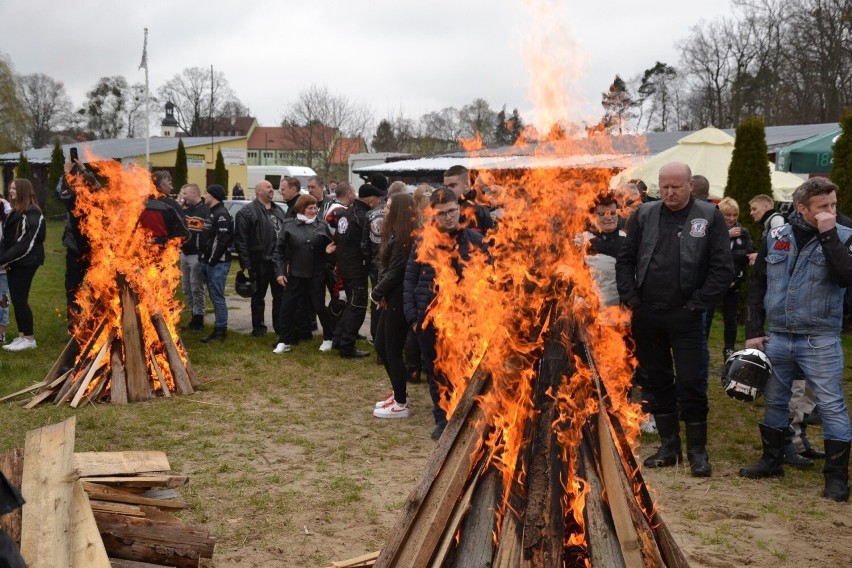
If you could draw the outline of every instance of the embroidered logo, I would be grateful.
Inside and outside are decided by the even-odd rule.
[[[337,232],[342,235],[342,234],[346,233],[348,226],[348,219],[345,217],[343,217],[339,219],[337,228]]]
[[[705,237],[706,235],[708,220],[701,218],[691,220],[690,231],[690,236],[697,238]]]
[[[789,241],[780,241],[780,240],[775,242],[773,249],[775,250],[788,251],[790,250],[791,244]]]

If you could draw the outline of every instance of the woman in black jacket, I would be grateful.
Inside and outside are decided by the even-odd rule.
[[[371,298],[378,306],[379,321],[374,342],[378,355],[384,364],[394,391],[375,405],[374,416],[381,418],[403,418],[409,416],[409,411],[406,385],[408,376],[403,354],[406,339],[409,328],[403,312],[403,283],[405,270],[411,250],[413,232],[417,229],[418,210],[413,197],[406,193],[398,193],[388,198],[382,228],[382,240],[379,254],[380,270],[378,282],[371,292]]]
[[[33,314],[28,302],[28,298],[32,282],[38,267],[44,263],[45,257],[43,244],[46,232],[44,217],[37,203],[31,182],[25,179],[16,178],[9,187],[9,199],[12,205],[12,211],[2,225],[2,254],[0,254],[0,267],[7,270],[9,289],[19,335],[12,343],[3,346],[5,350],[16,351],[37,348],[33,333]]]
[[[729,231],[730,243],[734,265],[735,277],[728,290],[722,298],[722,307],[724,326],[724,343],[723,356],[725,360],[735,351],[735,347],[737,331],[737,310],[741,293],[741,285],[750,260],[750,255],[755,252],[753,241],[747,229],[738,223],[739,206],[735,200],[727,197],[719,202],[718,207],[723,214]],[[715,309],[707,313],[706,326],[706,334],[708,338]]]
[[[273,352],[277,354],[288,352],[297,341],[295,320],[297,305],[304,300],[309,301],[320,320],[323,331],[323,341],[319,351],[328,351],[332,348],[333,320],[324,302],[325,294],[327,255],[333,253],[335,249],[329,227],[318,218],[317,200],[309,195],[301,195],[294,205],[296,217],[286,219],[279,233],[273,259],[276,281],[284,287],[280,313],[273,316],[279,318],[280,340]]]

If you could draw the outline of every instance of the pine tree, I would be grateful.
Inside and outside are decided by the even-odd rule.
[[[838,211],[848,215],[852,212],[852,112],[845,115],[841,120],[842,134],[835,142],[833,150],[833,163],[830,178],[838,187]]]
[[[496,146],[502,146],[509,145],[513,143],[511,130],[510,130],[506,115],[506,108],[504,104],[501,110],[497,113],[495,133],[494,136]]]
[[[637,103],[634,102],[624,82],[617,74],[607,92],[603,93],[601,103],[605,111],[602,121],[609,133],[615,133],[622,134],[629,121],[634,117],[633,110]]]
[[[398,150],[398,144],[395,138],[394,130],[392,124],[386,119],[382,119],[378,125],[372,143],[374,151],[379,152],[390,152]]]
[[[228,184],[228,173],[224,162],[224,158],[220,148],[219,148],[216,158],[214,176],[214,182],[227,190]]]
[[[51,161],[48,173],[47,193],[46,197],[49,204],[48,208],[51,213],[55,210],[61,211],[55,191],[64,172],[65,157],[58,139],[54,140],[54,147],[51,156]]]
[[[31,167],[26,157],[22,151],[19,156],[19,161],[18,165],[15,170],[15,177],[25,179],[32,181],[32,174]]]
[[[511,143],[514,144],[519,139],[523,132],[524,124],[520,116],[517,108],[513,109],[511,117],[507,120],[507,125],[511,133]]]
[[[175,170],[173,187],[179,191],[183,186],[187,184],[188,178],[188,168],[186,151],[182,139],[179,139],[179,142],[176,154]]]
[[[736,139],[732,159],[729,167],[725,195],[735,200],[740,208],[739,222],[749,230],[757,244],[763,228],[755,223],[748,214],[750,208],[749,201],[758,194],[772,195],[772,190],[768,159],[764,122],[762,118],[754,117],[743,120],[736,129]]]

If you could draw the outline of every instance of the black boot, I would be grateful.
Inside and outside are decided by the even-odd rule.
[[[763,455],[756,463],[749,467],[739,469],[739,475],[747,478],[756,479],[770,477],[784,477],[784,440],[785,432],[781,429],[772,428],[764,424],[759,424],[763,449]]]
[[[813,447],[810,441],[806,436],[807,422],[809,415],[805,414],[799,428],[801,432],[800,437],[805,450],[799,454],[805,457],[812,459],[824,459],[826,454],[823,452]]]
[[[793,442],[794,434],[792,427],[788,426],[785,431],[784,446],[784,463],[796,467],[804,468],[807,467],[811,467],[815,464],[811,459],[801,456],[798,452]]]
[[[830,440],[826,439],[824,442],[826,459],[823,471],[825,479],[825,487],[823,496],[834,501],[841,502],[846,502],[849,498],[848,472],[850,453],[850,441]]]
[[[199,331],[203,330],[204,324],[203,315],[193,315],[190,321],[186,325],[181,326],[181,330],[186,331]]]
[[[647,458],[643,463],[645,467],[655,468],[672,466],[678,463],[682,462],[682,455],[679,424],[677,412],[670,414],[654,414],[655,419],[662,444],[656,453]]]
[[[210,335],[200,340],[202,343],[206,343],[214,341],[225,341],[227,334],[227,328],[220,328],[216,327]]]
[[[686,438],[687,446],[687,455],[691,471],[693,477],[710,477],[712,472],[708,454],[706,450],[707,434],[707,421],[695,423],[685,423]]]

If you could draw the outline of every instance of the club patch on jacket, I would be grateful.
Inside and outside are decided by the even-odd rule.
[[[692,220],[690,224],[690,236],[697,238],[705,237],[707,231],[708,221],[702,218],[698,218]]]

